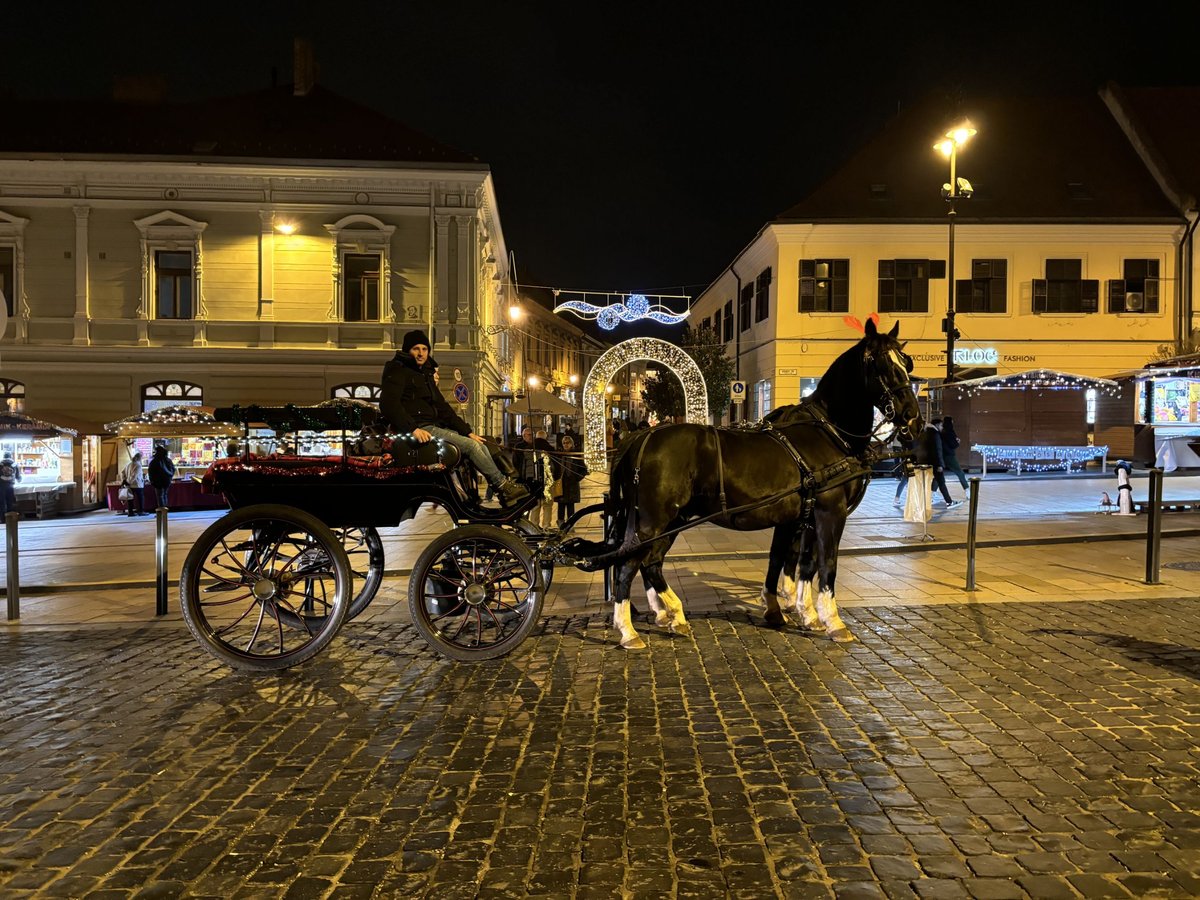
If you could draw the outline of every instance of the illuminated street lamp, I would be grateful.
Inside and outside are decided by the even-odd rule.
[[[948,203],[948,300],[947,315],[943,324],[947,337],[946,360],[946,384],[954,381],[954,347],[958,333],[955,327],[956,308],[955,301],[954,247],[956,210],[954,201],[971,198],[973,189],[968,180],[957,176],[956,167],[957,152],[977,131],[969,122],[963,122],[946,132],[945,137],[933,146],[950,160],[950,181],[942,186],[941,195]]]

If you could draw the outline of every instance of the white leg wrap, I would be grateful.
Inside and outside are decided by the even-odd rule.
[[[617,603],[614,612],[614,624],[620,636],[620,646],[625,649],[643,649],[646,645],[637,633],[632,623],[630,602],[626,600]]]
[[[828,633],[829,637],[838,642],[848,642],[853,641],[854,637],[841,619],[833,592],[828,590],[824,590],[819,593],[816,603],[818,614]]]
[[[650,608],[655,614],[655,623],[657,626],[664,627],[668,625],[670,621],[670,616],[660,599],[658,593],[652,588],[647,588],[647,601]]]
[[[795,608],[804,628],[813,631],[820,631],[825,630],[818,615],[813,599],[814,581],[810,580],[799,584],[799,593],[796,597]]]
[[[680,634],[691,634],[691,629],[686,620],[682,602],[669,587],[662,595],[662,599],[670,616],[669,626],[672,632]]]
[[[790,606],[795,604],[797,599],[797,583],[792,574],[785,572],[780,575],[779,595],[782,599],[784,605]]]

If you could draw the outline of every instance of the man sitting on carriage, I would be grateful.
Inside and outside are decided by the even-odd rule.
[[[436,437],[457,447],[487,479],[496,490],[505,505],[515,505],[529,497],[528,490],[511,479],[506,479],[491,456],[484,442],[460,416],[456,415],[437,387],[428,338],[423,331],[415,330],[405,334],[401,350],[384,367],[381,382],[380,408],[383,415],[395,429],[411,432],[419,442],[424,443]]]

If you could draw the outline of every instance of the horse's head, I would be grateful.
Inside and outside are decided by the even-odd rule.
[[[865,328],[863,360],[866,382],[872,394],[872,402],[885,418],[898,428],[901,437],[916,438],[924,428],[918,402],[911,385],[909,376],[913,368],[912,358],[903,352],[903,346],[898,340],[899,322],[887,333],[878,332],[873,320],[867,320]]]

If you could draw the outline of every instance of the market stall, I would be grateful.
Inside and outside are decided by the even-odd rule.
[[[1016,471],[1081,471],[1092,462],[1105,470],[1109,447],[1089,439],[1088,394],[1111,395],[1119,390],[1118,382],[1051,370],[1041,369],[965,380],[942,386],[942,416],[952,416],[963,447],[971,450],[963,465],[977,466],[986,474],[989,465]]]
[[[1154,464],[1169,472],[1179,468],[1200,468],[1200,457],[1192,445],[1200,438],[1200,353],[1148,363],[1142,370],[1120,373],[1114,376],[1121,388],[1112,400],[1097,406],[1097,433],[1103,432],[1122,448],[1124,456],[1147,465]]]
[[[174,406],[154,409],[105,425],[106,430],[124,440],[127,450],[126,461],[139,451],[147,464],[152,457],[154,445],[159,442],[167,446],[169,455],[176,465],[176,475],[168,494],[168,506],[172,509],[224,508],[222,497],[201,493],[199,479],[211,463],[227,454],[230,442],[242,437],[243,431],[240,427],[215,420],[210,407],[194,406]],[[118,480],[106,486],[108,509],[123,510],[126,504],[117,497],[121,485]]]
[[[22,477],[15,487],[19,511],[42,518],[54,514],[76,486],[74,466],[73,439],[77,434],[74,429],[20,413],[10,412],[0,413],[0,455],[10,454]]]

